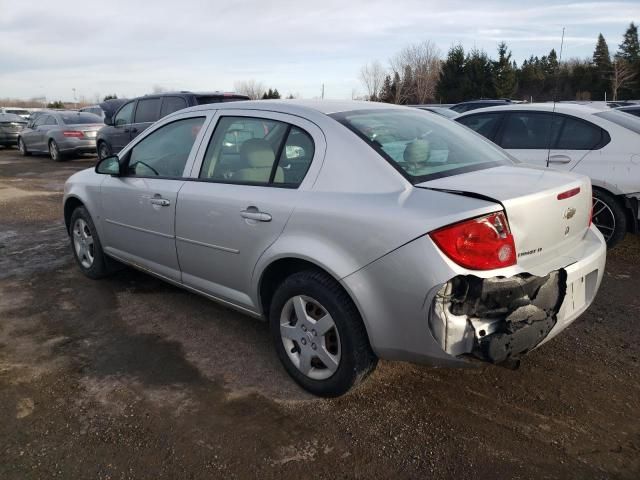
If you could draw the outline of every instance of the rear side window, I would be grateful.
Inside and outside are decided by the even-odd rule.
[[[57,121],[56,120],[53,116],[49,115],[44,117],[42,125],[51,126],[57,125]]]
[[[143,123],[154,122],[159,119],[159,114],[161,99],[159,98],[153,98],[151,99],[144,99],[138,100],[138,104],[136,108],[135,117],[134,123]]]
[[[208,147],[199,178],[218,182],[257,185],[274,185],[290,187],[296,187],[302,182],[314,155],[314,145],[310,136],[303,130],[283,122],[267,119],[244,117],[222,117],[219,121]]]
[[[468,127],[487,138],[493,140],[496,131],[502,117],[502,114],[496,113],[486,113],[484,114],[476,114],[456,119],[460,123]]]
[[[187,107],[186,99],[179,97],[164,97],[162,100],[162,106],[161,110],[160,117],[161,118],[174,112],[183,109]]]
[[[114,126],[119,126],[131,123],[131,119],[135,102],[133,101],[126,104],[120,109],[116,115],[114,122]]]
[[[135,176],[152,177],[156,176],[173,178],[182,176],[188,158],[197,136],[204,122],[205,117],[196,117],[176,121],[163,126],[146,137],[131,150],[128,166],[128,175]]]
[[[560,127],[562,119],[550,113],[536,112],[515,112],[508,115],[504,123],[499,144],[506,149],[548,149],[553,146]]]
[[[632,116],[640,117],[640,109],[636,109],[632,110],[614,110],[601,112],[594,114],[597,116],[605,119],[619,126],[640,134],[640,119]]]
[[[578,120],[570,117],[564,117],[564,124],[562,130],[555,148],[569,150],[593,150],[602,146],[603,133],[601,128],[585,121]]]

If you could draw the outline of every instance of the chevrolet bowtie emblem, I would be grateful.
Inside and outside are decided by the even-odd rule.
[[[575,215],[576,211],[576,209],[572,207],[569,207],[564,213],[563,217],[566,219],[570,219]]]

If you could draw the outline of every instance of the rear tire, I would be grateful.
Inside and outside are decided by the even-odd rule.
[[[292,274],[278,287],[272,299],[269,316],[271,334],[278,356],[290,376],[303,388],[316,395],[326,397],[340,396],[363,381],[377,366],[377,358],[371,348],[364,324],[352,300],[335,280],[321,271],[307,270]],[[299,320],[301,314],[304,321]]]
[[[49,141],[49,151],[51,159],[56,162],[60,162],[65,160],[65,156],[61,153],[58,146],[56,142],[53,139]]]
[[[92,279],[98,279],[106,276],[114,270],[114,261],[107,257],[104,253],[97,231],[90,215],[85,207],[78,207],[72,212],[70,223],[70,241],[75,260],[83,273],[88,277]]]
[[[623,207],[614,196],[607,192],[597,189],[593,189],[593,224],[598,228],[605,238],[608,249],[612,248],[620,242],[624,237],[627,231],[627,218],[626,213]]]
[[[28,151],[26,146],[24,143],[23,139],[20,137],[19,136],[18,143],[18,147],[22,156],[30,156],[31,154],[32,153]]]

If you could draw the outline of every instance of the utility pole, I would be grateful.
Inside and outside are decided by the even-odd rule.
[[[75,102],[75,107],[78,108],[78,106],[76,96],[76,88],[72,88],[73,94],[74,104]]]
[[[322,85],[321,99],[324,99],[324,94],[325,90],[324,83]]]

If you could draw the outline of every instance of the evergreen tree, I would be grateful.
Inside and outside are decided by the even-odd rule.
[[[597,100],[604,100],[606,91],[606,97],[610,99],[611,95],[610,80],[609,80],[612,70],[612,64],[608,46],[602,34],[600,32],[593,56],[593,63],[595,67],[597,75],[597,79],[592,90],[592,99]]]
[[[501,42],[498,47],[499,58],[494,64],[494,83],[497,98],[510,98],[514,95],[516,88],[516,71],[511,62],[511,52],[508,50],[505,42]]]
[[[623,41],[619,46],[619,51],[615,56],[627,62],[635,75],[629,88],[621,89],[620,94],[621,98],[640,98],[640,46],[638,38],[638,28],[632,21],[623,37]]]
[[[438,85],[436,88],[437,94],[441,102],[446,103],[457,103],[465,100],[465,92],[469,91],[464,69],[465,61],[465,56],[463,46],[458,44],[451,47],[447,55],[447,59],[443,62]]]
[[[280,99],[281,97],[281,96],[277,89],[274,89],[272,93],[272,97],[270,98],[276,99]]]
[[[631,64],[640,60],[640,46],[638,38],[638,30],[636,25],[632,22],[631,23],[624,35],[623,41],[619,46],[618,56]]]
[[[415,88],[414,77],[412,69],[410,65],[405,65],[402,81],[402,94],[401,103],[406,105],[407,104],[416,104],[415,93]]]
[[[480,98],[491,98],[495,97],[495,92],[492,77],[492,64],[486,52],[474,48],[465,58],[463,71],[467,81],[463,85],[464,90],[463,94],[465,99]]]
[[[386,75],[383,84],[382,88],[379,95],[379,101],[387,103],[392,103],[394,96],[392,90],[392,83],[390,75]]]

